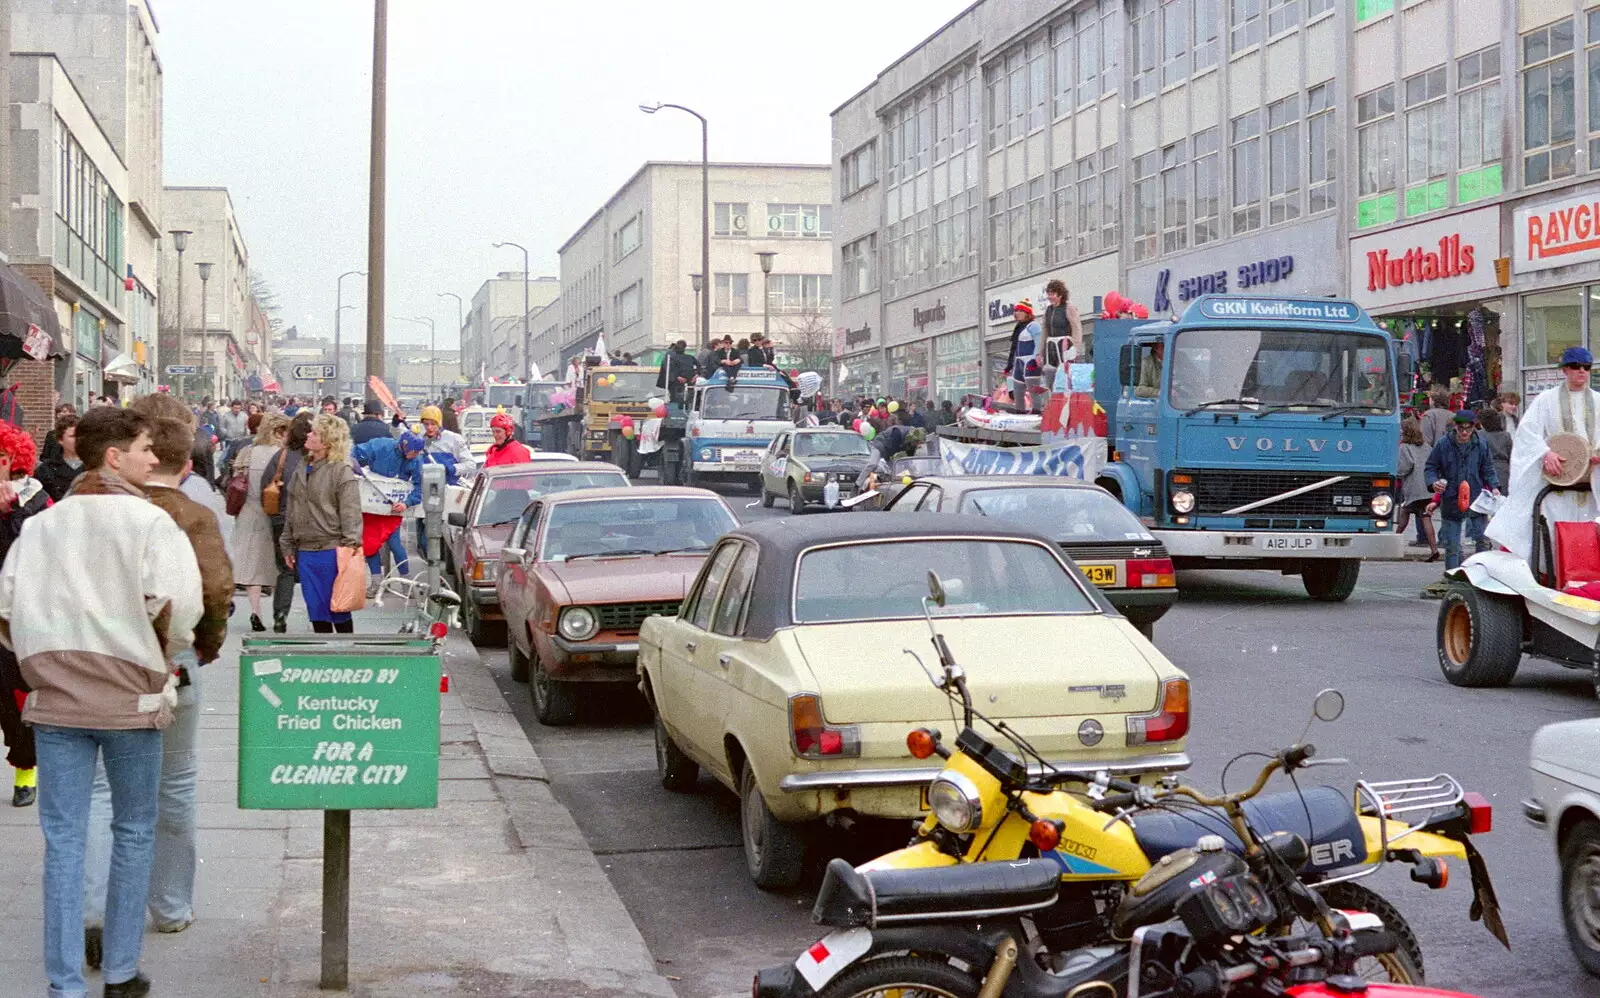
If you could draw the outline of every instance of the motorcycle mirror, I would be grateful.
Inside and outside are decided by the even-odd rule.
[[[1345,707],[1345,699],[1342,693],[1336,689],[1328,688],[1319,692],[1314,699],[1313,708],[1314,717],[1325,722],[1333,722],[1341,717]]]
[[[934,604],[942,608],[946,605],[946,593],[941,580],[937,572],[930,570],[927,574],[927,581],[930,598]]]

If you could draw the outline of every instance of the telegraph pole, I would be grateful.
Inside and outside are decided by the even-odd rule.
[[[386,377],[384,328],[385,318],[386,100],[386,39],[388,0],[374,0],[375,10],[373,57],[369,194],[369,218],[367,302],[366,366],[368,376]],[[375,397],[369,382],[364,395],[370,400]]]

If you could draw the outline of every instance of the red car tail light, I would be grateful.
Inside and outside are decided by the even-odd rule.
[[[797,694],[789,699],[789,715],[793,750],[797,756],[813,759],[830,758],[854,758],[860,755],[860,732],[857,726],[829,726],[824,719],[820,698],[814,694]]]
[[[1176,586],[1173,562],[1170,558],[1131,560],[1126,562],[1127,587],[1132,588],[1172,588]]]
[[[1127,744],[1131,746],[1144,744],[1175,741],[1184,738],[1189,730],[1190,716],[1189,681],[1182,678],[1174,678],[1163,681],[1158,709],[1151,713],[1127,717]]]

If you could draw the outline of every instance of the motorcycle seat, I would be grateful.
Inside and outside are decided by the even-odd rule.
[[[1258,797],[1243,806],[1251,826],[1263,837],[1275,832],[1291,832],[1302,837],[1310,847],[1308,862],[1301,868],[1302,872],[1326,872],[1364,862],[1366,854],[1365,835],[1350,800],[1336,788],[1322,786],[1306,788],[1304,794],[1289,792]],[[1173,810],[1144,810],[1133,815],[1135,838],[1152,864],[1172,852],[1193,846],[1202,835],[1221,835],[1230,851],[1243,854],[1243,846],[1223,810],[1182,804]]]
[[[976,863],[921,869],[896,869],[859,872],[843,859],[836,858],[829,862],[813,911],[814,922],[840,928],[918,921],[951,921],[981,915],[985,917],[1036,910],[1054,903],[1059,885],[1060,867],[1054,861],[1042,859]]]

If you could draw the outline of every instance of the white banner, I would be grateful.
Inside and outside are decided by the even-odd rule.
[[[943,473],[955,475],[1053,475],[1093,482],[1106,463],[1107,455],[1107,441],[1099,437],[1076,437],[1062,442],[1034,447],[1002,447],[965,443],[946,438],[940,438],[939,449]]]
[[[414,484],[407,480],[379,475],[370,471],[361,471],[359,479],[361,483],[362,512],[377,515],[393,515],[392,504],[397,502],[404,503],[408,500]]]

